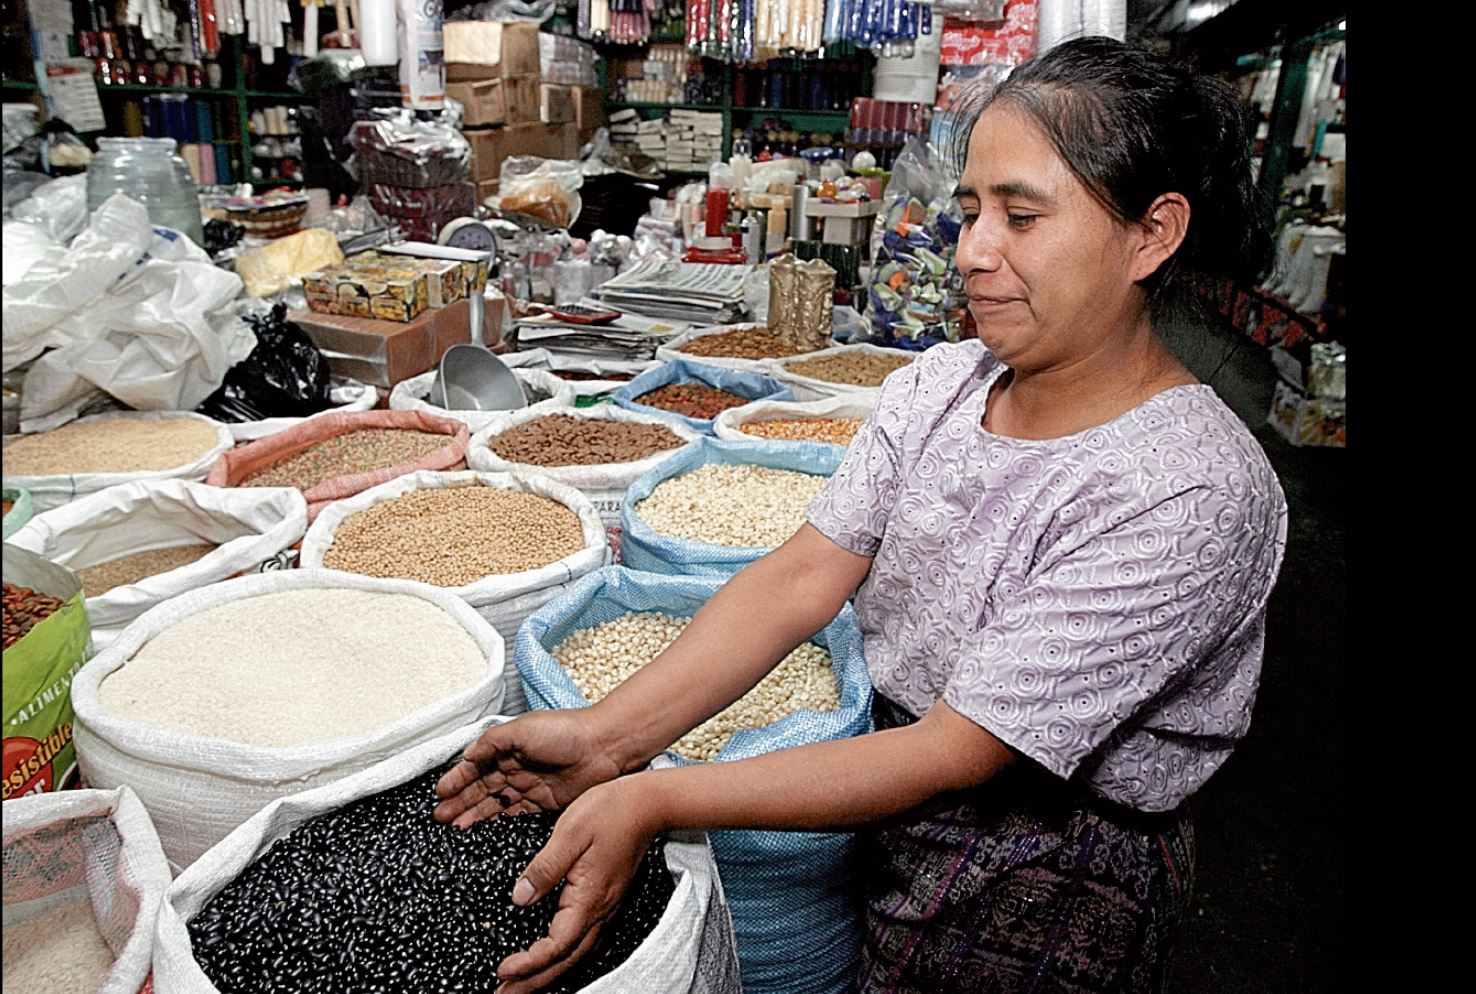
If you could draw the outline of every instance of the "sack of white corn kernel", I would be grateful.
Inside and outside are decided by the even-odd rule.
[[[217,487],[239,487],[251,476],[333,437],[367,429],[400,429],[447,435],[446,444],[421,457],[371,471],[347,474],[328,479],[303,492],[310,522],[330,503],[356,494],[407,473],[419,471],[454,471],[466,468],[465,451],[470,433],[464,422],[417,412],[375,410],[349,414],[333,413],[325,414],[263,439],[240,446],[220,456],[209,470],[204,482]]]
[[[215,547],[195,561],[87,597],[85,604],[96,649],[101,649],[143,612],[179,594],[258,569],[301,540],[307,528],[307,505],[300,492],[292,488],[223,489],[188,480],[139,481],[106,489],[32,518],[10,541],[78,573],[87,590],[87,568],[138,554],[184,546]]]
[[[611,394],[613,402],[622,408],[679,422],[701,434],[712,436],[714,419],[694,418],[637,402],[638,397],[669,384],[692,383],[706,386],[731,393],[750,401],[765,400],[794,400],[791,390],[766,374],[724,368],[683,359],[678,359],[643,373]]]
[[[610,552],[602,523],[591,502],[575,489],[548,478],[520,473],[480,473],[468,471],[453,473],[420,472],[404,476],[328,506],[307,531],[302,544],[301,567],[313,569],[325,568],[324,559],[344,521],[363,510],[417,490],[485,486],[537,495],[563,504],[578,517],[584,544],[579,551],[540,568],[516,573],[490,576],[462,586],[439,588],[464,600],[510,644],[525,618],[580,578],[610,561]],[[510,654],[505,661],[503,714],[514,715],[526,710],[521,685]],[[462,536],[447,536],[447,546],[453,548]]]
[[[80,426],[113,419],[142,420],[192,419],[213,426],[216,430],[215,444],[201,450],[198,456],[178,466],[161,470],[125,472],[79,473],[61,473],[44,475],[19,475],[7,468],[3,477],[5,485],[26,489],[31,495],[34,513],[39,514],[60,506],[79,497],[121,484],[144,480],[181,479],[203,481],[217,460],[234,446],[235,442],[228,427],[202,415],[186,412],[116,412],[78,419],[65,427]],[[17,439],[26,436],[7,436],[5,440],[7,447]]]
[[[752,441],[756,440],[789,442],[783,439],[762,439],[743,430],[744,425],[770,420],[867,418],[875,407],[876,394],[866,393],[808,401],[760,401],[721,412],[714,423],[714,433],[718,439],[728,441]]]
[[[187,994],[220,994],[195,959],[189,925],[207,903],[280,839],[312,819],[446,765],[499,718],[491,718],[426,741],[348,778],[272,801],[181,873],[171,886],[159,912],[155,956],[159,990]],[[671,832],[665,846],[665,860],[676,882],[676,891],[656,927],[620,966],[580,990],[584,994],[741,994],[732,923],[711,849],[704,834]]]
[[[6,985],[20,991],[84,990],[101,994],[136,994],[153,990],[151,975],[157,915],[172,878],[150,818],[134,793],[125,785],[115,790],[84,789],[29,796],[5,801],[3,834],[5,963]]]
[[[819,400],[831,397],[869,396],[873,403],[880,389],[880,384],[868,387],[820,379],[800,373],[793,367],[808,361],[856,355],[873,355],[888,359],[912,361],[921,353],[864,343],[829,348],[813,353],[776,360],[772,363],[770,375],[793,391],[794,398],[801,401]]]
[[[391,390],[388,404],[392,410],[411,410],[461,421],[466,424],[471,432],[477,432],[493,422],[514,412],[494,411],[450,410],[433,405],[427,398],[438,372],[434,370],[402,381]],[[535,368],[512,368],[513,375],[519,382],[528,400],[528,407],[516,412],[533,411],[543,412],[572,406],[576,398],[573,386],[546,370]]]
[[[272,435],[310,420],[334,413],[356,413],[375,409],[379,398],[378,390],[375,386],[354,380],[336,381],[330,390],[330,399],[334,406],[326,410],[304,417],[278,417],[233,423],[227,425],[237,443],[253,441]]]
[[[517,472],[541,475],[575,488],[589,498],[607,527],[618,526],[621,503],[631,483],[653,469],[677,450],[671,449],[629,462],[558,466],[546,466],[508,461],[491,449],[491,440],[498,435],[550,413],[554,413],[582,419],[637,424],[652,424],[666,427],[685,444],[700,437],[696,431],[674,421],[603,404],[594,407],[553,411],[526,411],[513,413],[475,433],[468,446],[467,461],[472,470],[487,472]]]
[[[80,670],[71,685],[76,749],[83,780],[94,787],[131,786],[149,812],[172,870],[180,871],[271,800],[359,772],[422,741],[499,712],[503,703],[504,641],[467,603],[451,594],[423,584],[370,578],[331,571],[298,569],[242,577],[180,595],[144,613]],[[324,588],[406,595],[431,603],[470,637],[487,663],[478,680],[367,734],[281,746],[254,746],[223,738],[188,733],[109,711],[102,703],[99,687],[108,677],[125,666],[146,643],[197,613],[263,595]],[[345,658],[344,680],[354,680],[353,658]],[[256,713],[252,720],[270,721],[273,715]],[[303,631],[304,643],[320,633]],[[213,645],[201,645],[201,654],[212,652]],[[324,708],[341,706],[328,699]],[[417,661],[406,655],[405,667]]]
[[[696,339],[748,329],[761,331],[766,330],[766,325],[747,323],[713,327],[702,327],[680,334],[656,349],[656,358],[663,362],[686,360],[724,368],[756,373],[767,376],[771,375],[770,368],[773,358],[754,359],[723,355],[701,355],[685,350],[688,345]]]
[[[622,563],[633,569],[680,576],[727,577],[781,544],[730,546],[658,532],[641,517],[640,505],[659,485],[710,464],[747,465],[828,477],[836,471],[846,449],[818,442],[724,441],[704,437],[683,448],[631,485],[621,509]],[[773,509],[740,503],[727,513],[753,515],[755,523],[774,521]],[[711,508],[693,508],[693,520],[704,519],[711,522],[717,511]],[[794,530],[802,523],[797,518]]]
[[[746,830],[711,832],[713,850],[733,916],[745,994],[789,994],[796,991],[836,994],[852,989],[860,949],[861,921],[851,885],[855,840],[854,834]],[[585,707],[590,703],[551,653],[571,633],[613,621],[628,612],[655,612],[689,618],[721,588],[723,579],[663,576],[611,566],[590,575],[528,619],[517,636],[513,653],[532,709]],[[830,712],[799,710],[761,728],[740,728],[716,754],[716,762],[748,758],[795,746],[852,737],[872,731],[872,687],[864,658],[859,624],[849,604],[810,641],[828,650],[839,689],[840,708]],[[681,765],[690,761],[669,750],[665,754]]]

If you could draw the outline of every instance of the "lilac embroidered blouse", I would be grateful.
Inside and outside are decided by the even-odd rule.
[[[1260,673],[1267,601],[1284,552],[1287,518],[1284,495],[1266,456],[1248,429],[1207,385],[1172,387],[1105,425],[1063,438],[1034,441],[992,435],[980,425],[990,386],[1005,367],[977,341],[933,347],[884,382],[876,408],[849,447],[840,468],[807,510],[810,523],[841,546],[875,560],[855,599],[870,675],[877,690],[919,716],[939,698],[1051,772],[1080,782],[1106,799],[1144,811],[1172,810],[1212,775],[1247,731]]]

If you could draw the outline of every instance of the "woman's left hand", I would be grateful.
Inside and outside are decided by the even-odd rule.
[[[528,994],[549,984],[570,969],[593,948],[604,925],[611,919],[660,825],[643,798],[637,776],[629,776],[592,787],[571,804],[558,821],[548,843],[527,866],[514,888],[513,903],[526,906],[544,898],[562,879],[565,883],[547,936],[534,943],[528,950],[508,957],[498,966],[499,994]]]

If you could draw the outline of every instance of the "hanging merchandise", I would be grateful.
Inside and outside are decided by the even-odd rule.
[[[813,52],[823,48],[825,0],[789,0],[785,3],[739,3],[734,6],[741,8],[740,17],[747,17],[743,24],[752,26],[752,42],[755,47],[764,52]]]
[[[360,0],[358,7],[359,15],[358,28],[359,46],[367,66],[391,66],[397,64],[399,51],[396,9],[396,0]]]
[[[652,19],[660,7],[660,0],[580,0],[577,27],[578,35],[594,41],[615,44],[645,44],[650,40]]]
[[[915,41],[921,35],[931,34],[933,30],[933,8],[927,5],[900,0],[829,0],[822,33],[824,41],[844,41],[872,50],[876,55],[908,57],[912,55]]]

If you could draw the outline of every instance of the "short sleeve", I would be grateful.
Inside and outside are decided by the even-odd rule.
[[[1226,739],[1242,734],[1259,673],[1260,653],[1247,663],[1233,648],[1264,625],[1265,605],[1279,567],[1285,539],[1285,512],[1278,494],[1251,501],[1225,487],[1205,485],[1184,490],[1096,534],[1078,536],[1070,548],[1048,552],[1037,572],[997,593],[984,626],[964,644],[943,695],[948,704],[1054,774],[1069,778],[1125,724],[1151,711],[1155,702],[1182,689],[1191,679],[1221,684],[1249,680],[1242,716],[1224,715]],[[1199,672],[1214,665],[1227,668],[1223,675]],[[1199,728],[1193,734],[1214,734],[1215,730]]]
[[[914,362],[888,376],[880,389],[877,404],[858,430],[835,473],[824,488],[814,497],[805,514],[810,524],[827,537],[849,551],[864,556],[875,556],[887,521],[897,500],[900,482],[901,441],[908,418],[920,363]]]

